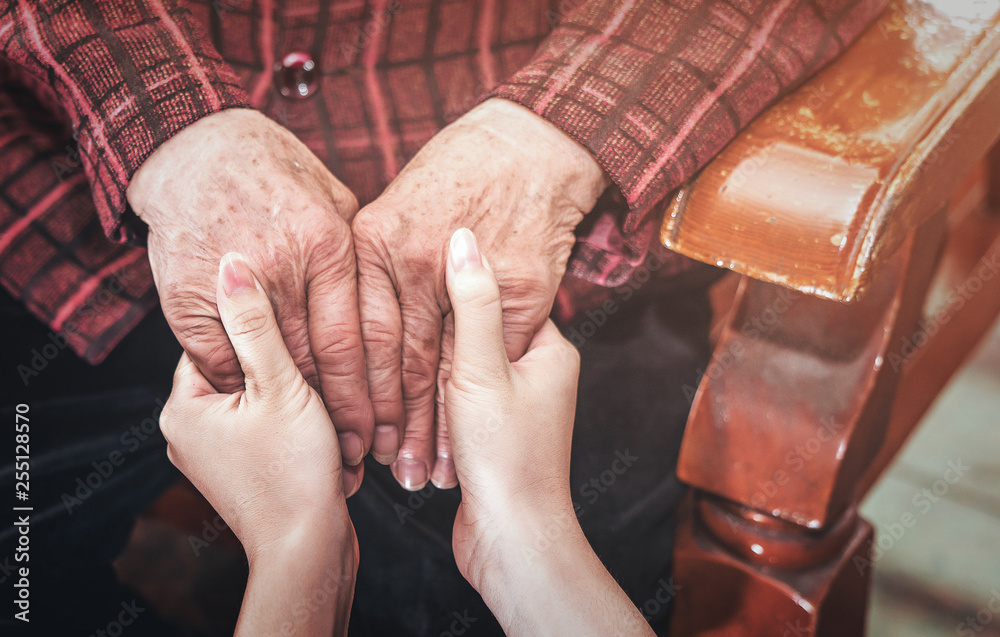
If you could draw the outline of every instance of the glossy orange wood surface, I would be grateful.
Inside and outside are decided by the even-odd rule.
[[[829,527],[854,502],[856,485],[880,447],[900,368],[889,364],[903,343],[902,336],[912,334],[919,318],[943,232],[943,215],[933,224],[925,224],[883,269],[867,294],[854,304],[842,304],[744,277],[731,315],[695,396],[681,448],[677,474],[685,483],[733,502],[808,529]]]
[[[693,488],[677,531],[674,572],[679,589],[671,629],[672,636],[863,635],[870,577],[871,528],[856,512],[856,503],[892,458],[951,375],[1000,312],[1000,277],[977,274],[1000,257],[1000,70],[1000,0],[897,0],[841,59],[763,115],[670,202],[660,238],[673,250],[744,274],[728,314],[718,324],[716,348],[694,400],[678,463],[678,476]],[[978,275],[980,291],[972,298],[954,304],[956,292]],[[989,150],[987,162],[972,170]]]
[[[822,297],[843,301],[854,300],[871,280],[873,274],[915,228],[946,203],[950,191],[1000,135],[1000,3],[995,0],[896,0],[843,57],[759,117],[669,203],[660,235],[664,244],[677,252],[763,280]]]

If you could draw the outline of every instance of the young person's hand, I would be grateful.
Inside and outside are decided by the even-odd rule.
[[[344,498],[358,488],[362,476],[343,471],[337,435],[322,399],[303,377],[285,345],[270,303],[252,270],[238,253],[229,253],[221,259],[216,293],[219,315],[243,373],[245,389],[232,393],[218,393],[185,353],[175,374],[173,391],[161,417],[161,429],[168,442],[168,456],[213,505],[242,542],[250,564],[250,577],[236,633],[242,634],[325,635],[346,633],[358,559],[357,541]]]
[[[534,336],[522,358],[509,363],[504,342],[504,325],[498,284],[486,258],[481,255],[471,231],[462,228],[451,238],[446,267],[446,282],[455,319],[454,349],[449,379],[444,390],[444,405],[462,497],[453,532],[453,545],[459,570],[482,595],[508,635],[570,634],[577,635],[652,635],[648,625],[593,552],[576,519],[570,491],[570,455],[580,355],[549,320]]]

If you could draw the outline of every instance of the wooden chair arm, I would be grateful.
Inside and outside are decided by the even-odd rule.
[[[873,276],[916,228],[943,207],[951,193],[946,184],[956,185],[1000,135],[1000,4],[895,0],[883,15],[840,59],[762,115],[669,202],[661,231],[661,241],[676,252],[759,279],[840,302],[857,298]]]

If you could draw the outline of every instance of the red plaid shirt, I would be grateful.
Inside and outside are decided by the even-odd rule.
[[[656,203],[706,163],[757,114],[834,57],[872,20],[887,0],[364,0],[0,0],[0,282],[87,360],[98,363],[158,300],[142,243],[144,229],[129,208],[124,194],[132,174],[161,143],[195,120],[227,107],[258,107],[297,134],[364,203],[375,198],[410,157],[441,128],[489,95],[516,101],[545,117],[591,150],[615,182],[618,191],[604,198],[578,238],[560,303],[571,308],[587,286],[614,287],[625,283],[652,250],[663,250],[667,274],[685,267],[682,259],[658,246]],[[295,50],[312,56],[320,77],[317,89],[303,100],[281,97],[275,65]]]

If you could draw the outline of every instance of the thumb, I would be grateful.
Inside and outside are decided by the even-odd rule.
[[[475,238],[470,230],[463,228],[453,234],[449,247],[446,270],[446,281],[455,321],[454,349],[452,363],[454,371],[460,370],[464,373],[477,371],[490,375],[508,372],[509,366],[503,335],[502,309],[498,284],[491,268],[479,251]]]
[[[248,398],[266,398],[270,395],[280,395],[300,374],[282,338],[270,302],[247,263],[239,253],[231,252],[222,257],[220,265],[217,293],[217,301],[220,317],[244,374]]]

